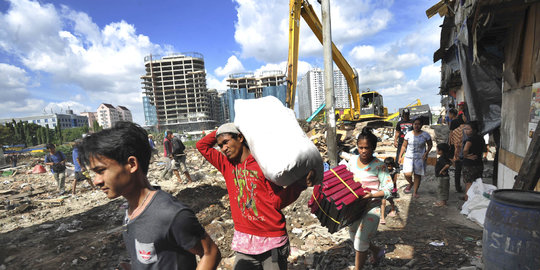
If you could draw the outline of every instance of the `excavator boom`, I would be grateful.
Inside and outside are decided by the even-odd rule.
[[[312,31],[322,44],[322,25],[311,5],[305,0],[290,0],[289,36],[289,54],[287,68],[287,94],[286,103],[289,108],[294,109],[294,103],[296,91],[297,76],[298,56],[299,33],[300,27],[300,16],[303,18]],[[349,87],[349,103],[353,105],[354,111],[359,111],[360,105],[360,98],[358,88],[358,78],[356,73],[343,56],[333,42],[332,45],[332,56],[334,61],[342,73],[345,77]]]

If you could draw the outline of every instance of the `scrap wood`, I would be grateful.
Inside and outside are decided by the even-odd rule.
[[[13,189],[9,189],[7,190],[0,190],[0,194],[6,194],[14,192],[14,190]]]
[[[27,197],[30,196],[34,196],[39,194],[47,192],[46,190],[33,190],[35,191],[31,191],[18,194],[10,196],[6,199],[11,200]]]
[[[39,203],[56,204],[62,204],[64,200],[64,198],[55,198],[53,199],[41,199],[35,200],[33,201]]]

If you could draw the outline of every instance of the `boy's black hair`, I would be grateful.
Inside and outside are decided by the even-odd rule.
[[[455,109],[453,108],[449,110],[449,114],[457,115],[458,113],[459,112]]]
[[[46,145],[46,149],[53,149],[54,148],[55,150],[55,145],[51,143],[49,143]]]
[[[363,139],[367,140],[369,145],[371,146],[373,150],[375,150],[377,145],[378,140],[377,136],[372,133],[372,129],[369,127],[364,127],[361,132],[358,136],[357,141],[357,145],[359,140]]]
[[[126,164],[129,156],[135,156],[139,163],[144,174],[147,175],[151,153],[151,148],[148,139],[148,135],[146,131],[138,125],[131,122],[120,121],[116,123],[113,128],[105,129],[97,133],[92,134],[84,138],[82,142],[78,147],[81,160],[84,166],[90,164],[90,158],[99,158],[99,156],[107,157],[116,161],[122,165]]]
[[[388,157],[384,159],[384,163],[388,166],[388,165],[392,165],[393,167],[397,167],[397,165],[393,157]]]
[[[437,143],[436,149],[442,151],[443,155],[443,156],[448,158],[450,154],[450,146],[446,143],[439,143],[438,145]]]

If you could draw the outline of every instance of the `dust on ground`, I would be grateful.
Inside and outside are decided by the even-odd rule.
[[[0,177],[0,245],[0,269],[115,269],[120,262],[129,260],[122,239],[122,222],[126,209],[125,199],[120,198],[109,201],[101,191],[93,190],[84,182],[79,182],[76,195],[58,196],[52,174],[27,174],[36,161],[23,159],[15,175]],[[432,166],[428,166],[428,175],[424,177],[419,192],[420,198],[412,200],[411,195],[402,193],[406,182],[401,174],[398,180],[400,198],[395,200],[398,210],[397,217],[386,217],[386,225],[380,225],[375,240],[376,244],[386,249],[386,257],[376,268],[368,264],[364,269],[456,269],[467,266],[481,266],[481,246],[482,228],[459,213],[459,209],[463,202],[458,198],[464,194],[456,192],[451,182],[449,207],[435,207],[437,185]],[[223,256],[220,269],[230,269],[234,259],[234,253],[230,250],[233,228],[226,188],[221,174],[213,167],[194,149],[187,149],[188,165],[195,182],[188,185],[177,182],[175,177],[165,180],[159,178],[164,165],[157,159],[151,163],[148,176],[151,183],[172,194],[192,208],[207,231],[218,245]],[[291,255],[289,259],[289,269],[354,269],[354,251],[346,228],[331,235],[308,210],[307,203],[313,190],[309,187],[297,201],[282,211],[286,216],[291,245]],[[383,141],[377,149],[379,156],[395,156],[395,149],[387,142]],[[493,165],[491,160],[485,165],[484,182],[490,183]],[[73,176],[68,176],[66,186],[69,190]]]

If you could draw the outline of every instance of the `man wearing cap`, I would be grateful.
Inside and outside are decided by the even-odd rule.
[[[267,179],[263,174],[257,162],[252,155],[243,135],[232,122],[223,125],[197,142],[196,147],[205,158],[223,174],[225,180],[229,196],[231,213],[234,224],[234,231],[232,243],[232,248],[236,253],[233,269],[287,269],[287,261],[290,251],[290,246],[286,227],[285,218],[281,210],[296,200],[300,194],[311,182],[313,176],[312,172],[285,188],[277,185]],[[216,143],[219,147],[221,152],[213,148]]]
[[[410,112],[408,108],[404,108],[401,113],[401,117],[402,119],[397,123],[395,131],[394,146],[397,147],[396,154],[396,161],[400,160],[400,153],[404,138],[407,133],[413,129],[413,123],[410,119]]]

